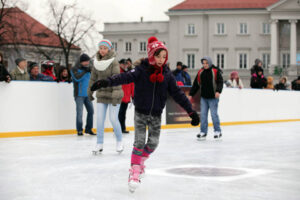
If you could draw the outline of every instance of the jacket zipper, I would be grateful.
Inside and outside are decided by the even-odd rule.
[[[152,110],[154,105],[155,93],[155,89],[156,83],[155,81],[154,86],[153,92],[152,105],[150,111],[149,115],[150,114],[151,115],[152,114]]]

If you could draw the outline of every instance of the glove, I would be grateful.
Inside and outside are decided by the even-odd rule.
[[[89,100],[92,101],[94,100],[94,97],[92,95],[88,95]]]
[[[84,67],[83,69],[87,72],[91,72],[91,68],[89,67]]]
[[[95,91],[101,88],[105,88],[109,86],[109,81],[107,80],[100,80],[96,81],[93,85],[92,84],[91,91]]]
[[[191,124],[193,126],[198,126],[199,125],[200,119],[196,111],[193,111],[193,112],[189,114],[190,118],[192,119]]]

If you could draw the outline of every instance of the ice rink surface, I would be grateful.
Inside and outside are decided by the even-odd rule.
[[[288,123],[279,123],[233,126],[223,126],[223,139],[219,141],[214,141],[211,127],[206,141],[197,141],[195,135],[199,132],[199,128],[162,130],[159,147],[146,163],[146,175],[137,191],[132,194],[128,191],[127,179],[133,140],[133,133],[124,136],[125,151],[120,155],[115,152],[115,139],[112,133],[105,134],[104,151],[102,155],[93,156],[91,152],[96,142],[96,136],[77,137],[76,135],[17,138],[0,139],[0,200],[125,200],[129,199],[154,200],[160,199],[165,200],[254,200],[300,200],[300,122],[290,122]],[[169,173],[174,167],[177,174]],[[222,174],[222,172],[232,172],[232,174]]]

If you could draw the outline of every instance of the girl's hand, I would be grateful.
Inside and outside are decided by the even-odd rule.
[[[220,97],[220,93],[218,92],[215,93],[215,98],[219,98]]]

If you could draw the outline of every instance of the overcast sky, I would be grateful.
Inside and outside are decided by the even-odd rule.
[[[63,3],[68,3],[77,2],[80,8],[82,8],[83,12],[91,15],[92,19],[96,20],[96,27],[97,31],[103,31],[103,22],[119,22],[140,21],[140,17],[143,15],[144,21],[165,21],[169,18],[164,14],[168,9],[184,1],[185,0],[76,0],[58,0],[58,2]],[[46,25],[50,24],[47,18],[47,0],[22,0],[27,6],[26,12],[39,21]],[[95,35],[96,40],[102,39],[100,35]]]
[[[130,21],[138,21],[142,15],[146,21],[168,20],[168,17],[164,13],[170,8],[174,6],[183,1],[184,0],[76,0],[59,0],[59,2],[64,3],[68,3],[77,2],[80,7],[87,12],[92,14],[94,19],[99,20],[99,22],[107,22]],[[44,15],[44,10],[43,8],[47,2],[47,0],[22,0],[28,4],[28,11],[32,16],[44,21],[47,21],[46,17],[42,15]]]

